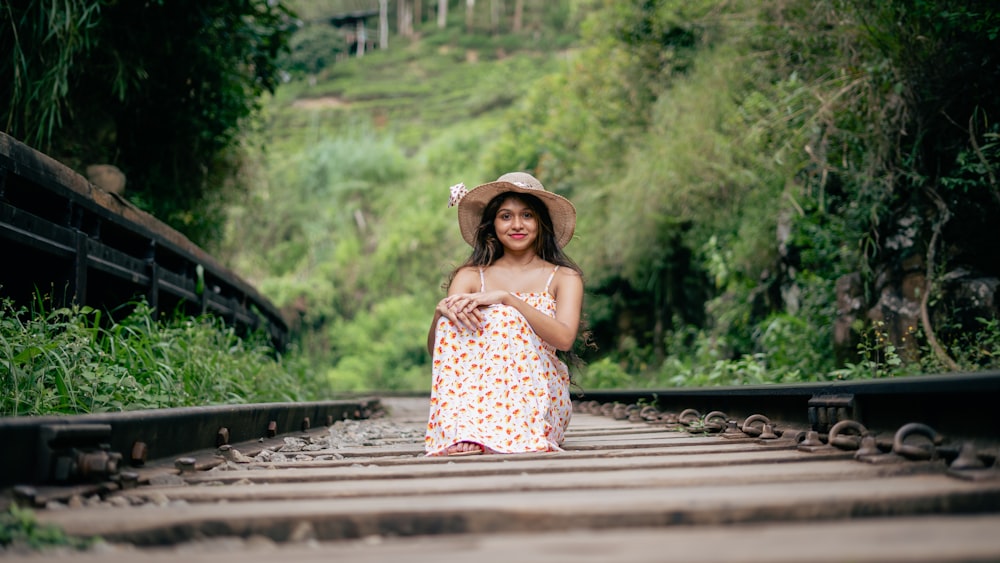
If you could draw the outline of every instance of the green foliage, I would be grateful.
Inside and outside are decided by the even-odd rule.
[[[757,385],[776,382],[774,370],[769,370],[762,354],[743,355],[737,360],[719,360],[707,366],[682,370],[667,379],[670,385],[701,387],[743,385]]]
[[[98,42],[97,28],[100,21],[102,3],[91,0],[72,0],[67,2],[51,3],[36,1],[15,7],[11,2],[0,7],[0,50],[7,55],[0,62],[0,98],[10,101],[3,111],[4,131],[21,138],[30,145],[45,148],[62,125],[70,90],[75,81],[75,65],[89,54],[90,49]],[[120,95],[126,85],[119,81],[113,85],[113,90]]]
[[[0,99],[11,100],[0,109],[5,132],[81,171],[91,163],[115,163],[128,177],[128,199],[202,244],[217,239],[220,213],[219,195],[241,163],[233,149],[241,128],[259,106],[259,96],[278,85],[277,57],[284,49],[292,26],[291,15],[280,3],[267,0],[118,2],[101,0],[41,1],[6,3],[0,11],[0,48],[11,56],[0,59]]]
[[[858,343],[858,351],[861,359],[858,363],[848,362],[843,368],[839,368],[830,372],[838,379],[873,379],[891,377],[900,373],[903,366],[903,361],[898,350],[890,339],[884,322],[879,321],[863,332],[862,340]]]
[[[487,180],[513,168],[533,171],[551,189],[572,198],[578,209],[577,236],[567,251],[583,265],[587,287],[585,309],[599,349],[585,352],[590,365],[580,375],[583,388],[815,381],[834,377],[913,374],[910,343],[859,349],[864,363],[837,365],[834,353],[835,279],[858,271],[865,285],[861,298],[867,308],[876,294],[876,274],[900,270],[899,260],[926,253],[935,212],[929,190],[938,190],[953,215],[942,237],[971,251],[934,270],[970,263],[991,276],[998,272],[989,262],[997,236],[988,218],[998,211],[996,172],[1000,168],[994,102],[996,10],[988,2],[894,0],[892,2],[796,1],[773,3],[668,0],[547,3],[547,16],[528,18],[538,30],[520,36],[494,31],[483,17],[466,31],[460,10],[451,10],[448,28],[422,27],[420,38],[317,71],[314,82],[294,81],[278,90],[268,107],[269,160],[304,174],[282,176],[270,163],[265,212],[245,212],[276,240],[263,245],[267,263],[256,266],[253,274],[283,305],[306,301],[302,315],[305,347],[338,388],[424,388],[429,368],[421,351],[436,293],[432,292],[466,250],[455,233],[453,216],[443,210],[446,185]],[[348,176],[327,180],[324,167],[305,163],[293,156],[322,146],[323,135],[351,137],[360,146],[396,147],[400,160],[387,159],[407,171],[393,179],[393,197],[381,198]],[[967,325],[944,331],[951,354],[966,365],[990,365],[990,338],[973,345]],[[556,54],[541,52],[580,26],[580,40]],[[912,228],[911,247],[892,247],[902,231]],[[324,214],[316,208],[333,201],[340,215]],[[404,343],[399,350],[385,348],[385,339]],[[393,149],[368,150],[384,159]],[[329,159],[356,162],[328,150]],[[361,212],[367,231],[350,214]]]
[[[547,183],[574,198],[580,212],[580,233],[597,243],[584,250],[581,260],[586,272],[596,272],[595,293],[613,295],[627,288],[636,298],[611,298],[631,311],[612,312],[611,317],[638,316],[634,311],[645,307],[644,326],[636,326],[636,339],[654,338],[650,353],[662,355],[661,335],[677,315],[684,322],[699,323],[703,314],[697,304],[705,300],[705,265],[699,265],[694,251],[713,236],[730,256],[734,286],[747,286],[738,276],[756,279],[760,260],[769,258],[768,231],[775,223],[773,197],[783,189],[785,168],[768,165],[760,170],[756,153],[762,148],[751,139],[741,140],[744,124],[734,118],[746,64],[724,45],[715,46],[727,22],[756,14],[751,7],[733,7],[723,20],[709,3],[662,2],[639,5],[610,4],[590,19],[585,37],[592,46],[571,62],[572,72],[549,79],[513,118],[497,145],[496,168],[523,166],[541,171]]]
[[[832,317],[828,315],[812,319],[785,313],[776,313],[758,325],[758,330],[755,334],[756,347],[777,373],[773,376],[776,381],[786,382],[820,380],[834,368],[834,354],[832,348]]]
[[[430,383],[429,360],[425,347],[428,326],[445,277],[468,251],[455,226],[455,212],[446,208],[449,185],[495,178],[497,173],[482,170],[483,150],[492,143],[499,117],[519,92],[560,63],[521,46],[497,58],[467,58],[466,51],[434,43],[430,37],[411,46],[373,52],[360,59],[344,60],[318,76],[315,84],[293,81],[268,100],[256,139],[267,140],[268,148],[255,156],[257,182],[250,196],[230,206],[230,220],[221,253],[236,271],[244,272],[270,298],[292,314],[303,357],[338,390],[427,389]],[[491,49],[494,39],[483,33],[476,38],[478,48]]]
[[[300,76],[319,73],[333,66],[337,58],[350,55],[347,42],[342,31],[328,25],[307,25],[293,35],[289,43],[289,53],[282,61],[281,67],[289,72]]]
[[[587,365],[583,372],[583,376],[579,379],[578,384],[584,391],[598,389],[635,388],[633,377],[618,364],[613,361],[608,357],[604,357]]]
[[[581,382],[595,387],[770,382],[898,375],[942,367],[920,346],[878,342],[863,325],[859,363],[834,365],[831,328],[836,315],[834,281],[843,274],[861,273],[866,307],[906,259],[935,259],[928,271],[946,274],[961,266],[996,278],[994,217],[1000,209],[1000,140],[997,119],[999,9],[989,0],[795,0],[775,4],[741,0],[567,0],[527,3],[522,32],[510,33],[512,2],[495,22],[481,1],[467,30],[463,3],[452,1],[447,28],[417,21],[417,38],[392,38],[390,49],[343,59],[344,37],[320,25],[295,28],[291,11],[269,1],[107,3],[99,0],[31,1],[0,7],[0,47],[13,56],[0,62],[0,98],[12,100],[2,117],[7,129],[75,165],[109,161],[126,169],[131,199],[202,243],[220,235],[223,205],[228,219],[218,252],[294,316],[302,348],[292,372],[313,364],[337,389],[426,388],[428,368],[423,342],[441,280],[467,252],[444,205],[448,185],[488,180],[512,169],[530,170],[578,206],[578,235],[568,250],[587,272],[586,313],[599,346]],[[17,353],[50,396],[31,400],[63,407],[81,402],[76,380],[62,377],[80,364],[88,386],[104,386],[104,409],[121,404],[160,404],[163,397],[201,391],[231,401],[259,386],[200,380],[195,371],[222,368],[223,360],[197,347],[234,345],[181,331],[165,336],[173,365],[157,372],[154,349],[125,340],[125,333],[153,334],[126,323],[97,343],[144,350],[115,363],[71,339],[104,331],[97,311],[49,313],[58,330],[30,329],[65,346],[66,352],[25,344]],[[940,282],[929,305],[939,339],[962,367],[996,366],[996,319],[944,300]],[[315,21],[353,0],[290,1],[299,18]],[[145,372],[178,374],[183,384],[140,379]],[[278,88],[279,60],[293,79]],[[6,312],[4,322],[28,326],[23,316]]]
[[[995,50],[991,45],[996,10],[986,2],[964,9],[955,2],[794,2],[765,7],[749,2],[687,4],[665,1],[608,4],[588,22],[588,45],[571,72],[546,79],[548,91],[528,100],[498,144],[498,162],[531,166],[570,191],[580,210],[579,231],[602,243],[585,251],[584,265],[594,281],[598,329],[622,331],[609,353],[626,366],[661,365],[683,372],[685,382],[705,364],[659,353],[664,328],[681,330],[679,323],[695,323],[717,355],[710,380],[733,378],[728,369],[752,354],[768,363],[769,381],[821,377],[833,369],[830,327],[834,318],[833,281],[845,273],[897,267],[889,264],[896,219],[917,206],[935,170],[948,169],[929,161],[946,162],[962,130],[922,137],[941,120],[941,107],[996,106],[984,98],[995,69]],[[979,250],[961,258],[995,274],[985,241],[997,241],[984,214],[996,213],[996,149],[985,126],[987,110],[972,110],[966,151],[958,153],[959,171],[941,176],[943,185],[979,195],[949,200],[950,210],[967,218],[948,233],[948,239]],[[680,291],[710,275],[715,290],[696,301],[704,304],[704,325],[682,306],[698,294]],[[940,78],[953,71],[968,99],[959,101]],[[615,86],[608,88],[589,76],[591,71]],[[622,100],[634,115],[622,117]],[[563,126],[571,117],[582,126]],[[952,43],[969,26],[973,32]],[[558,104],[545,97],[555,90]],[[951,149],[937,142],[952,139]],[[970,15],[984,19],[973,26]],[[694,353],[675,348],[670,353]]]
[[[949,352],[961,369],[966,371],[993,370],[1000,369],[1000,319],[977,317],[975,321],[975,330],[967,330],[955,331],[957,336],[953,339],[949,346]],[[941,366],[933,365],[930,354],[925,354],[924,359],[925,368],[929,370],[942,370]]]
[[[687,70],[701,34],[698,24],[669,17],[662,21],[657,16],[671,12],[646,4],[606,2],[604,9],[591,13],[583,24],[581,43],[589,46],[571,59],[564,75],[547,79],[535,92],[529,93],[524,117],[515,116],[507,129],[508,140],[501,140],[492,157],[491,169],[500,170],[519,168],[541,170],[561,188],[563,178],[572,177],[573,170],[568,163],[587,163],[598,171],[615,165],[629,137],[644,129],[649,122],[648,110],[660,86],[657,81],[666,80]],[[682,9],[693,17],[706,9],[708,2],[700,2]]]
[[[402,295],[384,300],[350,320],[338,319],[329,327],[329,340],[336,362],[326,373],[332,387],[338,391],[354,391],[374,389],[390,391],[403,390],[430,390],[430,380],[427,364],[426,338],[429,322],[426,314],[414,315],[414,311],[425,312],[424,300],[408,295]]]
[[[110,324],[99,311],[82,306],[45,311],[40,305],[33,311],[17,309],[5,298],[0,309],[0,375],[0,415],[5,416],[99,412],[196,405],[305,400],[322,396],[326,387],[313,379],[307,367],[295,357],[287,364],[273,352],[264,333],[239,337],[216,317],[190,318],[177,317],[165,322],[154,321],[150,310],[141,302],[120,322]]]
[[[42,525],[37,522],[33,511],[11,504],[8,510],[4,513],[0,513],[0,546],[12,552],[22,550],[36,551],[47,548],[68,547],[79,550],[84,550],[101,540],[97,538],[78,538],[66,535],[61,529],[52,525]]]
[[[318,21],[331,15],[370,10],[378,8],[378,0],[287,0],[287,4],[296,14],[300,18],[307,21]]]

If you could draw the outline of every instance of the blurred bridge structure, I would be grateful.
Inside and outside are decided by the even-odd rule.
[[[288,341],[288,323],[279,310],[253,287],[178,232],[137,207],[118,194],[104,191],[70,168],[5,134],[0,132],[0,297],[25,306],[35,303],[38,295],[49,295],[52,300],[47,306],[84,305],[103,310],[118,318],[131,312],[128,306],[144,298],[157,316],[173,311],[194,316],[208,314],[219,316],[242,335],[259,330],[265,331],[276,348],[283,349]]]
[[[299,15],[309,24],[326,24],[344,30],[346,41],[350,50],[359,58],[377,45],[380,49],[388,48],[388,0],[327,0],[305,4],[299,8]],[[377,42],[370,37],[366,23],[374,17],[378,18]]]

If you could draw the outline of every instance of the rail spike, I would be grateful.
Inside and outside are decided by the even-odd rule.
[[[933,446],[940,446],[944,441],[944,437],[928,425],[921,423],[908,423],[899,428],[894,437],[892,452],[912,460],[927,460],[935,458],[937,454],[935,447],[927,447],[904,443],[910,435],[921,435],[931,440]]]
[[[847,419],[838,422],[830,429],[827,440],[829,444],[845,450],[858,450],[860,446],[862,437],[868,433],[867,428],[859,422],[853,420]],[[856,435],[853,436],[841,435],[841,433],[849,429],[855,431]]]
[[[767,416],[760,414],[753,414],[746,418],[743,423],[741,429],[744,434],[755,437],[761,436],[765,426],[773,426],[770,420]],[[762,425],[759,428],[753,425],[758,422]]]
[[[705,430],[711,432],[721,432],[727,428],[728,416],[723,411],[712,411],[705,415],[702,422]]]

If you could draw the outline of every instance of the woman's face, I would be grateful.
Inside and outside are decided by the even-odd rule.
[[[500,242],[507,250],[524,250],[533,248],[539,232],[539,224],[537,216],[533,210],[517,198],[509,197],[501,203],[494,220],[494,228]]]

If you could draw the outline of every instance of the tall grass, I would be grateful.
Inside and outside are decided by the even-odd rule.
[[[42,298],[31,308],[17,307],[8,299],[1,300],[0,309],[0,416],[86,413],[200,405],[325,399],[323,390],[300,361],[276,354],[262,333],[241,337],[215,317],[207,316],[195,318],[178,316],[165,321],[156,321],[145,302],[131,303],[132,312],[120,322],[110,322],[100,310],[77,306],[45,310]]]

